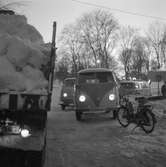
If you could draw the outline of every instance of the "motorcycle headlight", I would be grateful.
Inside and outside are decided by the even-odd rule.
[[[63,97],[67,97],[67,93],[63,93]]]
[[[115,100],[115,95],[114,94],[110,94],[109,97],[110,102],[111,101]]]
[[[80,95],[79,98],[80,103],[81,102],[85,102],[86,98],[84,95]]]

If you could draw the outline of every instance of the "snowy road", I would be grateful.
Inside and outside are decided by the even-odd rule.
[[[107,115],[100,116],[96,115],[90,116],[86,116],[85,121],[81,122],[77,122],[73,111],[64,112],[57,106],[58,100],[58,93],[60,89],[56,87],[56,94],[54,98],[55,102],[53,106],[53,111],[48,114],[48,124],[47,147],[47,151],[46,162],[45,167],[122,167],[120,166],[127,167],[166,167],[166,119],[162,118],[158,119],[158,123],[153,134],[147,135],[141,130],[137,129],[133,131],[133,126],[126,128],[121,127],[116,120],[113,120]]]

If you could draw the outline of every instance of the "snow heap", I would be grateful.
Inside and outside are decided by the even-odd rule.
[[[42,37],[38,31],[32,26],[27,23],[25,16],[15,15],[5,15],[1,14],[0,17],[0,91],[19,91],[34,92],[38,92],[45,91],[47,87],[48,83],[41,69],[48,63],[49,59],[48,49],[45,49],[44,44]]]

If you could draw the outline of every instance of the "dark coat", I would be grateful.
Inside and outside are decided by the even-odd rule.
[[[164,84],[163,86],[162,84],[161,91],[162,95],[165,96],[166,96],[166,84]]]

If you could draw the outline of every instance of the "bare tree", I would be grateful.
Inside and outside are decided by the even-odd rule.
[[[65,55],[69,55],[71,60],[71,62],[74,68],[74,70],[75,74],[78,70],[77,68],[78,68],[80,62],[80,58],[81,50],[82,46],[79,39],[80,39],[79,36],[79,29],[73,24],[69,24],[71,25],[68,25],[63,29],[61,37],[59,41],[60,41],[61,45],[60,49],[63,50],[63,53]],[[65,54],[64,53],[65,51],[67,53]]]
[[[144,42],[145,42],[144,38],[143,38],[139,36],[138,37],[134,39],[133,46],[133,53],[131,58],[131,62],[132,70],[137,74],[137,78],[138,77],[142,76],[142,72],[146,73],[148,71],[146,71],[149,60],[149,56],[147,50],[146,51],[146,46]]]
[[[116,20],[114,18],[109,12],[98,10],[97,10],[90,13],[83,15],[81,19],[79,21],[79,26],[81,30],[81,34],[82,40],[86,46],[86,48],[88,48],[90,53],[93,55],[94,64],[97,66],[97,60],[100,60],[101,64],[101,67],[104,67],[109,68],[109,61],[110,61],[114,58],[110,58],[111,56],[111,54],[114,49],[116,45],[117,39],[117,34],[116,32],[118,28],[118,24]]]
[[[120,45],[120,46],[122,50],[127,48],[130,49],[133,47],[133,42],[136,36],[138,36],[138,30],[130,26],[125,27],[123,26],[122,26],[119,33]]]
[[[164,30],[163,40],[162,38],[161,47],[161,51],[163,60],[162,60],[164,64],[165,67],[166,65],[166,27]]]
[[[120,52],[119,59],[123,66],[124,66],[125,76],[127,79],[130,72],[131,68],[131,59],[133,52],[133,46],[134,46],[133,44],[134,40],[136,37],[138,33],[138,30],[135,29],[129,26],[125,27],[121,27],[119,34],[119,38]]]
[[[146,59],[145,63],[146,71],[148,72],[150,69],[152,58],[151,59],[152,55],[152,51],[151,46],[149,40],[145,37],[141,37],[143,45],[144,45],[144,49],[146,54],[145,56],[146,56],[145,60]]]
[[[125,78],[127,79],[129,76],[129,74],[131,70],[131,59],[133,51],[134,50],[130,49],[126,48],[125,50],[124,48],[119,56],[119,59],[123,65],[124,66]]]
[[[69,72],[69,63],[70,65],[69,61],[70,61],[67,56],[63,56],[58,62],[56,68],[56,73],[55,71],[56,78],[57,78],[61,81],[62,81],[68,76]]]
[[[70,56],[71,62],[74,68],[75,74],[80,68],[96,67],[99,65],[97,61],[98,59],[100,63],[100,67],[104,67],[114,69],[116,68],[117,64],[114,57],[111,54],[114,49],[116,45],[117,38],[117,34],[116,31],[118,27],[118,25],[116,21],[110,13],[98,10],[84,15],[78,20],[73,24],[67,25],[63,30],[61,34],[61,37],[59,41],[61,44],[59,48],[61,50],[63,50],[63,55],[66,55]],[[64,52],[67,52],[67,54],[64,54]]]
[[[151,70],[156,71],[158,68],[158,62],[156,60],[152,59],[151,62]]]
[[[156,56],[156,59],[158,64],[158,68],[160,68],[160,66],[161,68],[163,57],[165,61],[165,45],[163,40],[164,38],[166,27],[166,26],[158,22],[156,22],[152,23],[149,27],[149,29],[147,33],[147,37],[151,44],[153,50]]]

